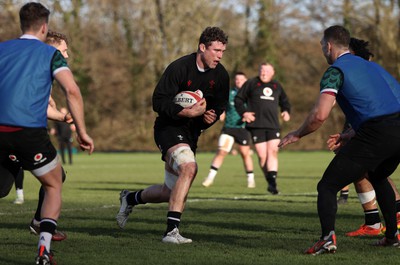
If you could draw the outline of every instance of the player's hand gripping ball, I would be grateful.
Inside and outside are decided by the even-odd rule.
[[[198,90],[194,91],[196,92],[190,91],[182,91],[177,94],[174,98],[174,103],[179,105],[185,108],[193,106],[195,104],[203,98],[203,94],[202,91]]]

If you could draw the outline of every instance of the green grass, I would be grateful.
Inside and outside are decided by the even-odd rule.
[[[398,264],[399,250],[391,248],[375,248],[370,246],[376,239],[347,238],[344,234],[362,224],[364,219],[362,210],[352,186],[348,204],[339,207],[336,223],[338,250],[336,254],[315,257],[303,255],[302,251],[313,244],[320,234],[320,227],[316,209],[316,184],[333,155],[327,152],[291,152],[285,151],[280,153],[280,166],[278,183],[281,193],[277,196],[267,195],[265,182],[254,157],[257,188],[248,190],[240,156],[228,156],[219,172],[213,186],[203,189],[201,182],[207,174],[213,153],[198,153],[199,172],[190,192],[180,229],[183,235],[193,239],[194,243],[186,245],[171,245],[161,243],[161,237],[165,229],[167,204],[153,204],[141,205],[135,209],[125,229],[121,230],[116,226],[115,215],[119,207],[119,193],[121,189],[141,189],[153,184],[162,182],[164,169],[158,153],[128,153],[116,154],[96,153],[91,156],[79,154],[74,157],[75,165],[66,165],[67,179],[63,191],[63,208],[58,228],[68,233],[68,239],[62,242],[52,242],[58,265],[98,264],[294,264]],[[33,264],[36,253],[37,237],[29,234],[28,225],[36,208],[38,183],[28,172],[25,178],[24,189],[26,202],[22,205],[14,205],[15,191],[0,201],[0,264]],[[398,184],[398,172],[393,177]]]

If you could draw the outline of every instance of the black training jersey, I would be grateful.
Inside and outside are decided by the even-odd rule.
[[[255,121],[246,125],[249,128],[260,128],[279,129],[280,127],[279,123],[278,108],[280,107],[281,112],[286,111],[290,112],[290,104],[287,96],[279,82],[273,80],[267,83],[263,83],[257,76],[245,82],[235,98],[235,106],[239,114],[241,115],[245,112],[255,112]]]
[[[154,91],[152,99],[153,103],[153,110],[159,114],[155,122],[155,129],[160,129],[169,126],[179,126],[192,125],[189,127],[194,127],[200,131],[211,126],[204,123],[202,117],[190,118],[183,118],[176,115],[184,108],[172,102],[175,95],[182,91],[192,91],[201,90],[207,103],[207,110],[214,109],[218,117],[224,111],[228,101],[229,95],[229,75],[222,64],[218,64],[215,69],[210,69],[204,72],[198,70],[196,62],[196,53],[194,53],[180,58],[170,64],[166,69],[158,83]]]

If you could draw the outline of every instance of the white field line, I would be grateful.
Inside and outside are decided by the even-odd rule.
[[[317,196],[317,192],[309,192],[307,193],[300,193],[284,194],[276,196],[277,195],[258,195],[250,196],[248,195],[244,196],[224,197],[212,198],[188,199],[186,203],[191,203],[211,201],[226,200],[246,200],[257,199],[276,198],[280,198],[288,196]],[[102,205],[97,207],[79,208],[72,208],[62,209],[62,212],[85,211],[89,211],[101,209],[115,208],[119,207],[119,204],[112,204],[110,205]],[[34,213],[34,210],[23,210],[25,211],[20,211],[4,212],[0,211],[0,216],[10,216],[29,213]]]

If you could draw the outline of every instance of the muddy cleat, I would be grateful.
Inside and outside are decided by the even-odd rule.
[[[351,232],[346,233],[346,236],[353,237],[364,237],[373,236],[377,236],[382,234],[381,229],[382,231],[382,224],[379,225],[381,226],[377,229],[374,228],[367,225],[363,224],[359,229]]]
[[[128,205],[127,198],[127,196],[130,192],[127,190],[122,190],[120,194],[120,209],[116,217],[117,222],[118,226],[122,229],[124,228],[129,217],[129,215],[132,211],[133,206],[132,205]]]
[[[52,252],[50,250],[50,254],[46,249],[45,246],[41,245],[39,249],[39,253],[37,257],[36,258],[36,263],[34,264],[41,265],[56,265],[56,262],[54,261]]]
[[[206,178],[202,183],[202,186],[207,187],[211,186],[212,185],[214,180],[210,178]]]
[[[269,192],[273,195],[278,195],[279,193],[279,192],[276,187],[276,185],[273,185],[269,184],[267,190]]]
[[[336,236],[334,232],[335,231],[331,231],[329,235],[318,241],[310,248],[303,253],[308,254],[314,255],[325,254],[333,254],[335,253],[337,249],[336,242]]]
[[[347,203],[347,199],[343,197],[339,197],[337,201],[338,206],[339,205],[342,205]]]
[[[55,230],[54,234],[52,236],[52,241],[62,241],[66,239],[67,237],[67,236],[64,232],[56,230]]]
[[[394,239],[390,239],[385,237],[374,243],[373,246],[386,247],[395,247],[400,248],[400,235],[397,233],[396,237]]]
[[[162,242],[164,243],[181,244],[192,243],[192,240],[188,238],[186,238],[180,235],[178,228],[174,228],[173,230],[169,232],[163,237]]]
[[[52,236],[52,241],[62,241],[66,239],[67,237],[66,233],[59,231],[58,232],[57,228]],[[29,226],[29,231],[30,229],[31,234],[38,235],[40,234],[40,225],[35,225],[33,219],[32,220]]]

